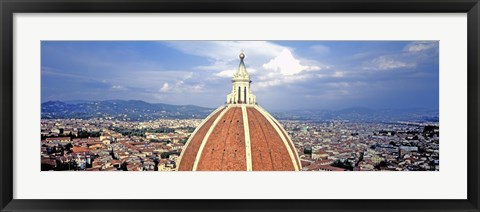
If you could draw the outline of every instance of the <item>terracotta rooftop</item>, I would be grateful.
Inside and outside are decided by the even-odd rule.
[[[296,151],[291,140],[285,131],[277,121],[269,114],[261,108],[255,105],[244,105],[240,104],[222,106],[205,119],[204,121],[191,136],[189,140],[183,149],[178,168],[179,171],[292,171],[301,170],[301,164]]]
[[[91,150],[87,147],[76,147],[76,146],[72,148],[72,152],[76,153],[83,152],[87,152]]]
[[[183,166],[179,166],[178,170],[181,171],[187,171],[192,170],[196,156],[198,152],[198,150],[205,136],[215,120],[222,111],[223,110],[219,110],[214,112],[204,121],[204,122],[202,126],[197,127],[196,131],[191,136],[189,140],[185,146],[182,152],[182,158],[181,165]]]
[[[222,170],[237,171],[246,170],[245,152],[246,152],[245,146],[244,129],[242,115],[242,111],[240,107],[229,109],[219,121],[210,135],[201,154],[197,169],[198,170]]]

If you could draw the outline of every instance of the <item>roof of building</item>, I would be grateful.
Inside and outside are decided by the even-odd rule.
[[[197,129],[191,137],[185,146],[180,159],[178,170],[183,171],[191,170],[200,171],[204,170],[217,171],[289,171],[301,170],[301,164],[296,150],[290,138],[280,124],[267,112],[257,105],[238,104],[221,106],[208,117],[204,121]]]

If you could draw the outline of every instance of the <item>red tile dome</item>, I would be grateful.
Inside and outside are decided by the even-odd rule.
[[[182,152],[178,166],[178,171],[296,171],[301,170],[301,166],[296,149],[288,135],[281,125],[267,112],[257,105],[237,104],[230,104],[220,107],[209,115],[190,137]]]
[[[232,91],[227,97],[227,104],[218,108],[207,117],[196,129],[190,137],[182,151],[177,170],[182,171],[301,171],[301,164],[296,150],[289,136],[277,120],[261,107],[257,105],[256,96],[251,93],[250,86],[251,81],[244,62],[245,55],[242,51],[240,55],[240,64],[232,79]]]

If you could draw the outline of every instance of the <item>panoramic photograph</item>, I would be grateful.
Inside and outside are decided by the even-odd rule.
[[[40,149],[41,171],[439,171],[439,41],[434,41],[273,41],[41,41],[41,114]]]

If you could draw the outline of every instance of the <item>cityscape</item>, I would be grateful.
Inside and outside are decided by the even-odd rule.
[[[42,90],[40,144],[41,171],[439,171],[439,134],[438,41],[167,41],[42,41]]]
[[[180,119],[163,118],[147,121],[129,121],[126,115],[121,119],[115,119],[109,116],[85,119],[72,118],[68,119],[41,119],[41,157],[42,171],[55,170],[116,171],[175,171],[181,151],[190,136],[198,125],[202,122],[202,118]],[[303,171],[439,171],[439,128],[438,121],[402,121],[394,123],[383,122],[354,122],[347,120],[330,120],[322,122],[307,120],[279,120],[292,139],[301,161]]]

